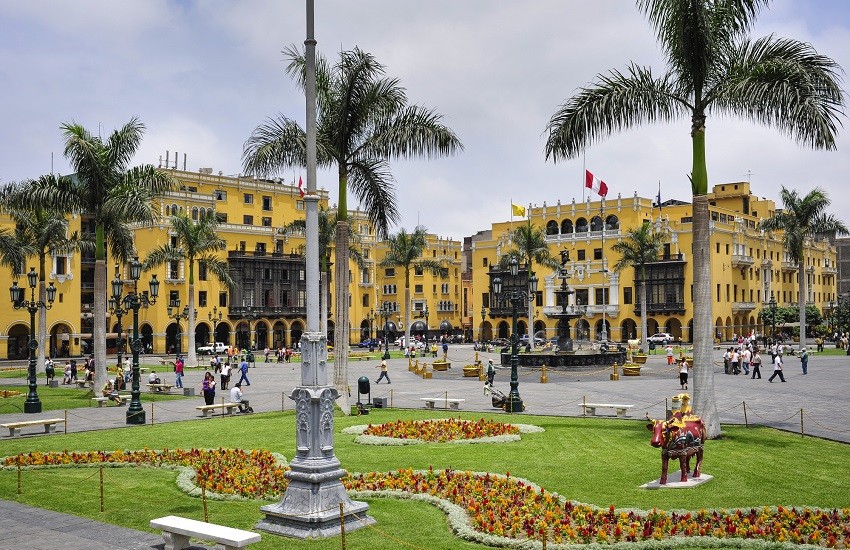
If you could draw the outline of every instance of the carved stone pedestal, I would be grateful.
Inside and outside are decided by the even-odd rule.
[[[326,360],[327,356],[326,337],[321,333],[305,333],[301,340],[302,358],[302,385],[294,389],[290,397],[295,402],[296,418],[296,455],[290,463],[291,469],[286,475],[290,482],[281,503],[260,507],[266,517],[255,525],[257,529],[294,538],[307,539],[331,537],[340,534],[343,521],[347,532],[375,523],[375,519],[367,515],[368,507],[367,503],[351,501],[340,480],[347,474],[334,454],[334,403],[338,396],[337,389],[327,384]]]

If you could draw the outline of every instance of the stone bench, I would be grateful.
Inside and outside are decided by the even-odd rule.
[[[34,420],[0,424],[0,427],[8,428],[10,432],[10,437],[14,437],[19,436],[23,427],[42,425],[44,426],[45,433],[56,433],[56,425],[62,423],[63,425],[66,421],[62,418],[52,418],[54,419]]]
[[[585,403],[581,405],[583,409],[583,414],[594,416],[597,408],[608,408],[615,409],[618,417],[623,417],[627,415],[627,411],[635,405],[628,404],[613,404],[591,403]]]
[[[211,416],[212,413],[217,409],[221,409],[223,415],[226,408],[226,414],[233,414],[233,410],[240,408],[240,403],[235,403],[231,402],[229,403],[221,403],[210,405],[203,405],[194,407],[198,410],[202,412],[202,416],[205,417]]]
[[[79,379],[75,381],[75,383],[79,389],[80,388],[93,387],[93,381],[79,380]]]
[[[169,393],[173,385],[167,384],[146,384],[151,392],[162,392]]]
[[[100,396],[102,397],[93,397],[92,401],[98,403],[98,408],[101,408],[112,398],[110,397]],[[117,404],[119,405],[123,405],[125,401],[130,401],[130,396],[124,396],[119,394]]]
[[[459,410],[460,404],[465,401],[465,399],[453,398],[438,397],[436,398],[420,398],[420,400],[424,401],[426,409],[435,409],[435,405],[438,403],[445,405],[452,409]]]
[[[154,529],[160,529],[165,542],[164,550],[179,550],[189,547],[189,537],[195,537],[207,541],[213,541],[224,546],[224,550],[230,550],[244,547],[261,540],[261,536],[257,533],[176,516],[161,517],[150,521],[150,527]]]

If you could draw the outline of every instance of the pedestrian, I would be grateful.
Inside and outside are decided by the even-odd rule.
[[[492,359],[489,359],[486,374],[487,380],[487,384],[492,386],[494,382],[495,372],[495,368]]]
[[[448,348],[448,344],[447,340],[444,340],[442,346],[442,348],[444,359],[447,357]]]
[[[739,365],[740,363],[740,356],[738,348],[733,348],[731,352],[731,367],[733,375],[739,375],[740,371]]]
[[[752,379],[756,378],[761,379],[760,367],[762,362],[762,358],[757,348],[754,352],[751,362],[752,370]]]
[[[230,391],[230,399],[231,403],[239,403],[239,411],[245,413],[254,413],[253,409],[249,406],[249,400],[244,397],[244,394],[241,389],[241,384],[237,383]]]
[[[175,381],[175,388],[183,388],[182,378],[184,373],[184,362],[182,356],[178,356],[174,363]]]
[[[214,405],[215,391],[216,383],[213,374],[209,371],[207,371],[204,376],[202,383],[202,391],[206,405]]]
[[[239,367],[241,374],[239,381],[236,383],[241,385],[244,380],[246,385],[250,386],[250,382],[247,376],[249,366],[248,362],[247,357],[243,356],[242,360]]]
[[[667,344],[666,348],[667,364],[669,365],[673,365],[674,363],[674,352],[673,348],[671,344]]]
[[[781,382],[786,382],[785,381],[782,369],[782,354],[777,354],[774,358],[774,369],[773,374],[769,377],[768,381],[772,382],[775,377],[779,375]]]
[[[72,379],[71,376],[71,363],[70,361],[65,364],[64,370],[63,385],[70,384]]]
[[[230,378],[231,374],[231,367],[229,361],[220,368],[221,388],[223,390],[227,390],[228,388]]]
[[[49,386],[50,382],[54,379],[55,375],[55,370],[54,363],[52,359],[48,358],[45,362],[46,385]]]
[[[388,384],[392,384],[388,375],[387,366],[386,360],[382,360],[381,364],[375,367],[381,369],[381,373],[380,373],[379,377],[375,383],[378,384],[382,379],[386,378]]]
[[[270,350],[268,347],[265,347],[264,350],[264,362],[267,363],[268,363]]]
[[[690,368],[691,368],[686,359],[683,356],[680,361],[679,374],[680,384],[682,389],[688,389],[688,377]]]
[[[809,356],[807,351],[805,347],[801,348],[801,353],[800,357],[803,376],[807,374],[807,368]]]
[[[130,383],[132,375],[132,361],[130,357],[127,357],[124,361],[124,379],[125,383]]]
[[[749,375],[751,360],[751,352],[749,347],[745,347],[741,353],[741,365],[743,369],[745,375]]]
[[[76,360],[71,360],[70,363],[70,381],[75,383],[78,379],[77,365]]]

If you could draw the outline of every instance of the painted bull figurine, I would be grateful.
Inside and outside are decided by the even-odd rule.
[[[700,417],[686,412],[676,411],[669,420],[653,420],[648,417],[647,429],[653,432],[651,443],[652,447],[661,447],[662,466],[661,485],[665,485],[667,481],[669,458],[679,458],[681,473],[681,481],[686,483],[690,469],[690,457],[696,455],[696,462],[693,472],[695,478],[700,476],[703,457],[703,447],[706,437],[705,427]]]

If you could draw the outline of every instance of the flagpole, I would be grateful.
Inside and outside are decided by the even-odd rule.
[[[582,160],[581,186],[582,190],[582,204],[585,200],[585,189],[586,167],[586,151],[583,149]]]

